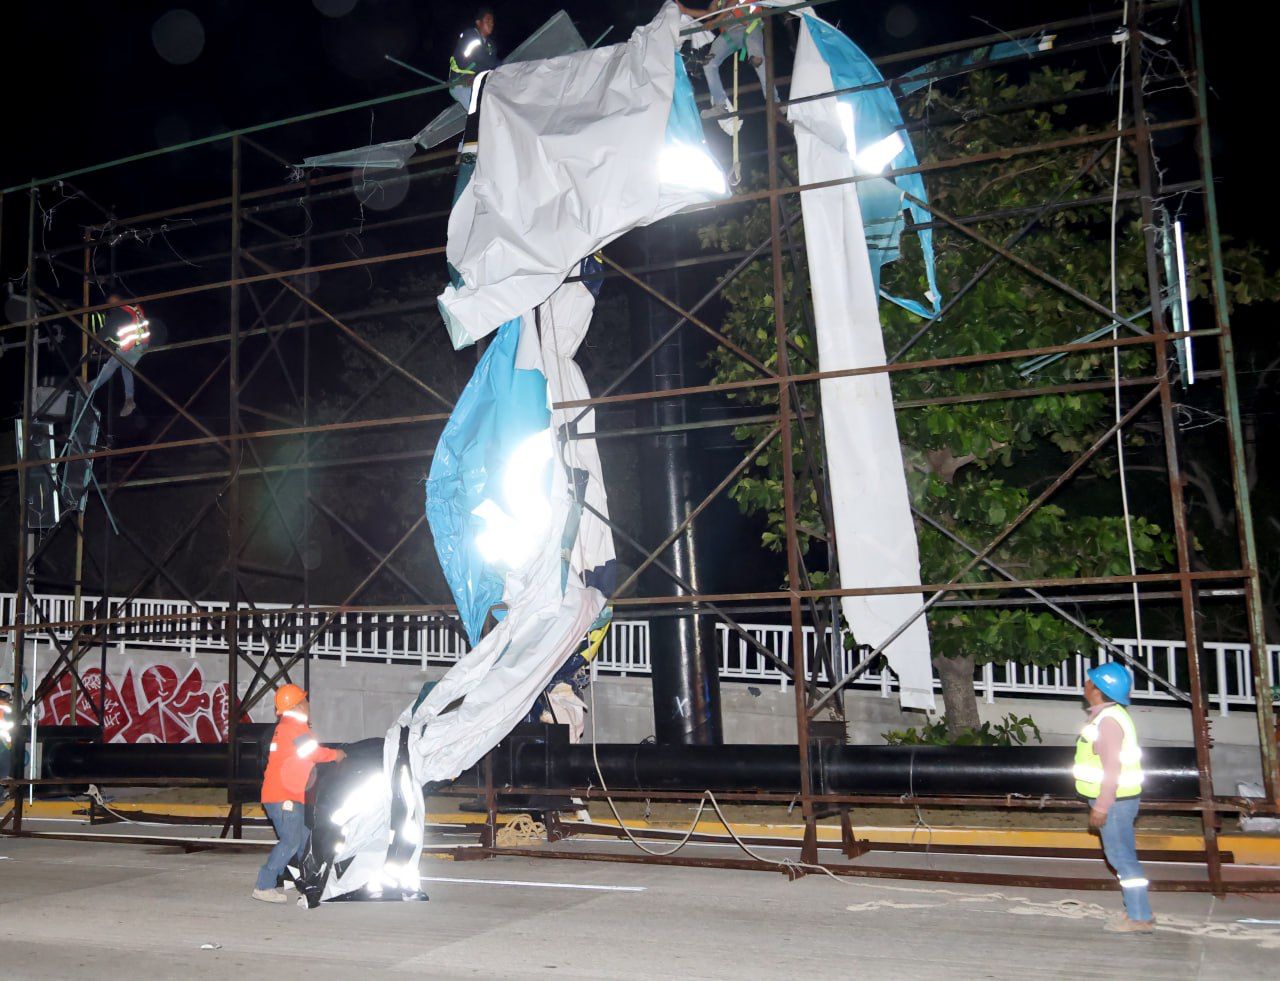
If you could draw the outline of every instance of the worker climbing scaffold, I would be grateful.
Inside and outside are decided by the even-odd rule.
[[[678,4],[682,13],[700,21],[707,30],[715,29],[720,33],[711,44],[703,66],[710,96],[710,107],[704,111],[703,116],[713,116],[735,111],[734,103],[727,96],[720,74],[720,66],[731,57],[740,56],[748,59],[757,73],[763,97],[768,98],[763,35],[760,29],[762,21],[756,10],[756,5],[742,0],[713,0],[707,9],[697,9]]]
[[[135,412],[133,367],[140,361],[151,339],[150,323],[141,305],[127,303],[116,293],[107,297],[112,309],[93,313],[90,318],[90,327],[94,334],[115,348],[119,357],[109,357],[92,384],[80,382],[89,399],[121,368],[125,399],[120,412],[120,417],[126,417]]]

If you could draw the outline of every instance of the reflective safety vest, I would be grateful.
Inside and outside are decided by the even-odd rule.
[[[750,18],[750,22],[746,25],[745,33],[749,34],[761,26],[762,20],[756,13],[757,8],[755,4],[742,2],[735,2],[735,0],[717,0],[711,9],[728,9],[735,20]]]
[[[316,764],[336,760],[336,751],[320,746],[309,728],[306,715],[299,711],[291,710],[282,713],[272,736],[267,766],[265,771],[261,797],[262,803],[304,802],[309,779]]]
[[[1106,707],[1084,726],[1077,741],[1073,771],[1077,792],[1087,798],[1095,799],[1100,795],[1103,776],[1103,763],[1095,748],[1099,733],[1099,726],[1104,719],[1113,719],[1120,725],[1123,735],[1120,753],[1120,771],[1116,793],[1118,798],[1136,797],[1141,793],[1143,778],[1141,762],[1141,750],[1132,718],[1124,707],[1114,704]]]
[[[477,29],[472,28],[461,33],[449,62],[448,84],[452,87],[463,84],[471,84],[467,77],[494,68],[499,64],[494,43],[491,38],[482,37]]]
[[[145,348],[151,337],[149,322],[140,305],[121,305],[116,312],[120,323],[113,336],[105,338],[127,353],[135,347]],[[107,323],[107,319],[102,312],[91,315],[91,323],[95,333],[101,334]]]

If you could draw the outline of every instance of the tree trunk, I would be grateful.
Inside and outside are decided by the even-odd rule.
[[[980,725],[974,683],[975,660],[972,654],[957,658],[939,657],[934,660],[941,681],[947,728],[949,734],[954,737],[964,730],[976,728]]]

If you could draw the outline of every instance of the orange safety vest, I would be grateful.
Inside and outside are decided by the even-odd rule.
[[[117,328],[115,340],[122,352],[129,352],[135,345],[140,349],[146,347],[150,339],[149,323],[141,306],[125,304],[118,308],[131,317],[131,322]]]
[[[752,18],[755,22],[748,30],[753,30],[761,22],[756,12],[756,5],[745,0],[722,0],[720,2],[713,4],[712,10],[725,10],[732,13],[732,16],[736,19]]]
[[[309,779],[316,764],[335,761],[338,752],[320,746],[308,726],[306,716],[299,712],[290,710],[282,714],[273,733],[268,761],[264,776],[261,797],[262,803],[303,802]]]

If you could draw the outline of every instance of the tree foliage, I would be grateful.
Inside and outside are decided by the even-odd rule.
[[[915,506],[976,547],[985,546],[1114,421],[1115,401],[1109,389],[919,406],[914,400],[1108,380],[1113,370],[1111,350],[1062,357],[1025,378],[1018,370],[1024,359],[891,374],[910,495]],[[1090,143],[925,173],[932,204],[954,216],[996,213],[975,226],[987,238],[1003,243],[1019,232],[1041,205],[1054,200],[1096,202],[1047,211],[1015,248],[1016,254],[1109,306],[1111,286],[1110,211],[1114,155]],[[910,120],[925,124],[912,135],[922,164],[1057,140],[1086,132],[1054,98],[1079,87],[1084,75],[1045,68],[1013,81],[1006,73],[974,72],[953,95],[932,87],[904,107]],[[999,261],[912,347],[904,360],[932,359],[1061,344],[1108,325],[1104,319],[1062,291],[1005,261]],[[1022,578],[1048,578],[1128,574],[1129,560],[1111,445],[1084,472],[1095,479],[1090,494],[1068,489],[1034,512],[995,552],[992,558]],[[957,659],[968,665],[990,661],[1051,665],[1091,645],[1086,636],[1053,614],[1036,608],[936,608],[928,615],[935,657]],[[723,331],[775,369],[772,276],[768,262],[759,262],[726,288]],[[1122,195],[1117,218],[1115,275],[1118,310],[1136,322],[1149,324],[1145,254],[1138,200]],[[768,514],[764,545],[779,550],[784,546],[780,447],[777,441],[731,492],[742,510]],[[793,370],[816,369],[807,270],[798,248],[783,276]],[[944,300],[956,296],[994,255],[986,247],[947,227],[935,228],[937,277]],[[1166,569],[1175,557],[1166,513],[1153,496],[1133,500],[1133,542],[1138,571]],[[923,582],[946,582],[962,570],[972,556],[925,523],[917,524]],[[1245,304],[1275,294],[1275,283],[1256,252],[1232,249],[1227,256],[1230,301]],[[705,227],[703,244],[726,250],[752,246],[768,237],[768,209],[761,207],[737,219]],[[826,533],[818,491],[796,445],[797,521],[803,550]],[[895,295],[922,296],[927,289],[917,236],[907,234],[899,261],[884,267],[882,287]],[[891,359],[922,326],[918,317],[886,301],[880,307],[886,350]],[[1148,346],[1120,349],[1121,373],[1127,378],[1150,376],[1155,368]],[[711,356],[717,382],[751,378],[753,370],[722,349]],[[1189,239],[1193,298],[1206,295],[1207,257],[1202,240]],[[1158,450],[1142,427],[1130,427],[1125,438],[1136,456]],[[776,403],[776,392],[758,387],[738,397],[764,406]],[[1121,155],[1121,189],[1134,187],[1131,151]],[[977,723],[971,697],[965,707],[948,698],[948,710]],[[742,427],[736,435],[745,442],[760,439],[759,427]],[[996,578],[980,567],[966,574],[968,582]],[[809,385],[801,397],[811,409],[817,392]],[[1038,107],[1012,112],[1002,108],[1017,103]],[[799,223],[788,233],[797,244],[802,237]]]

